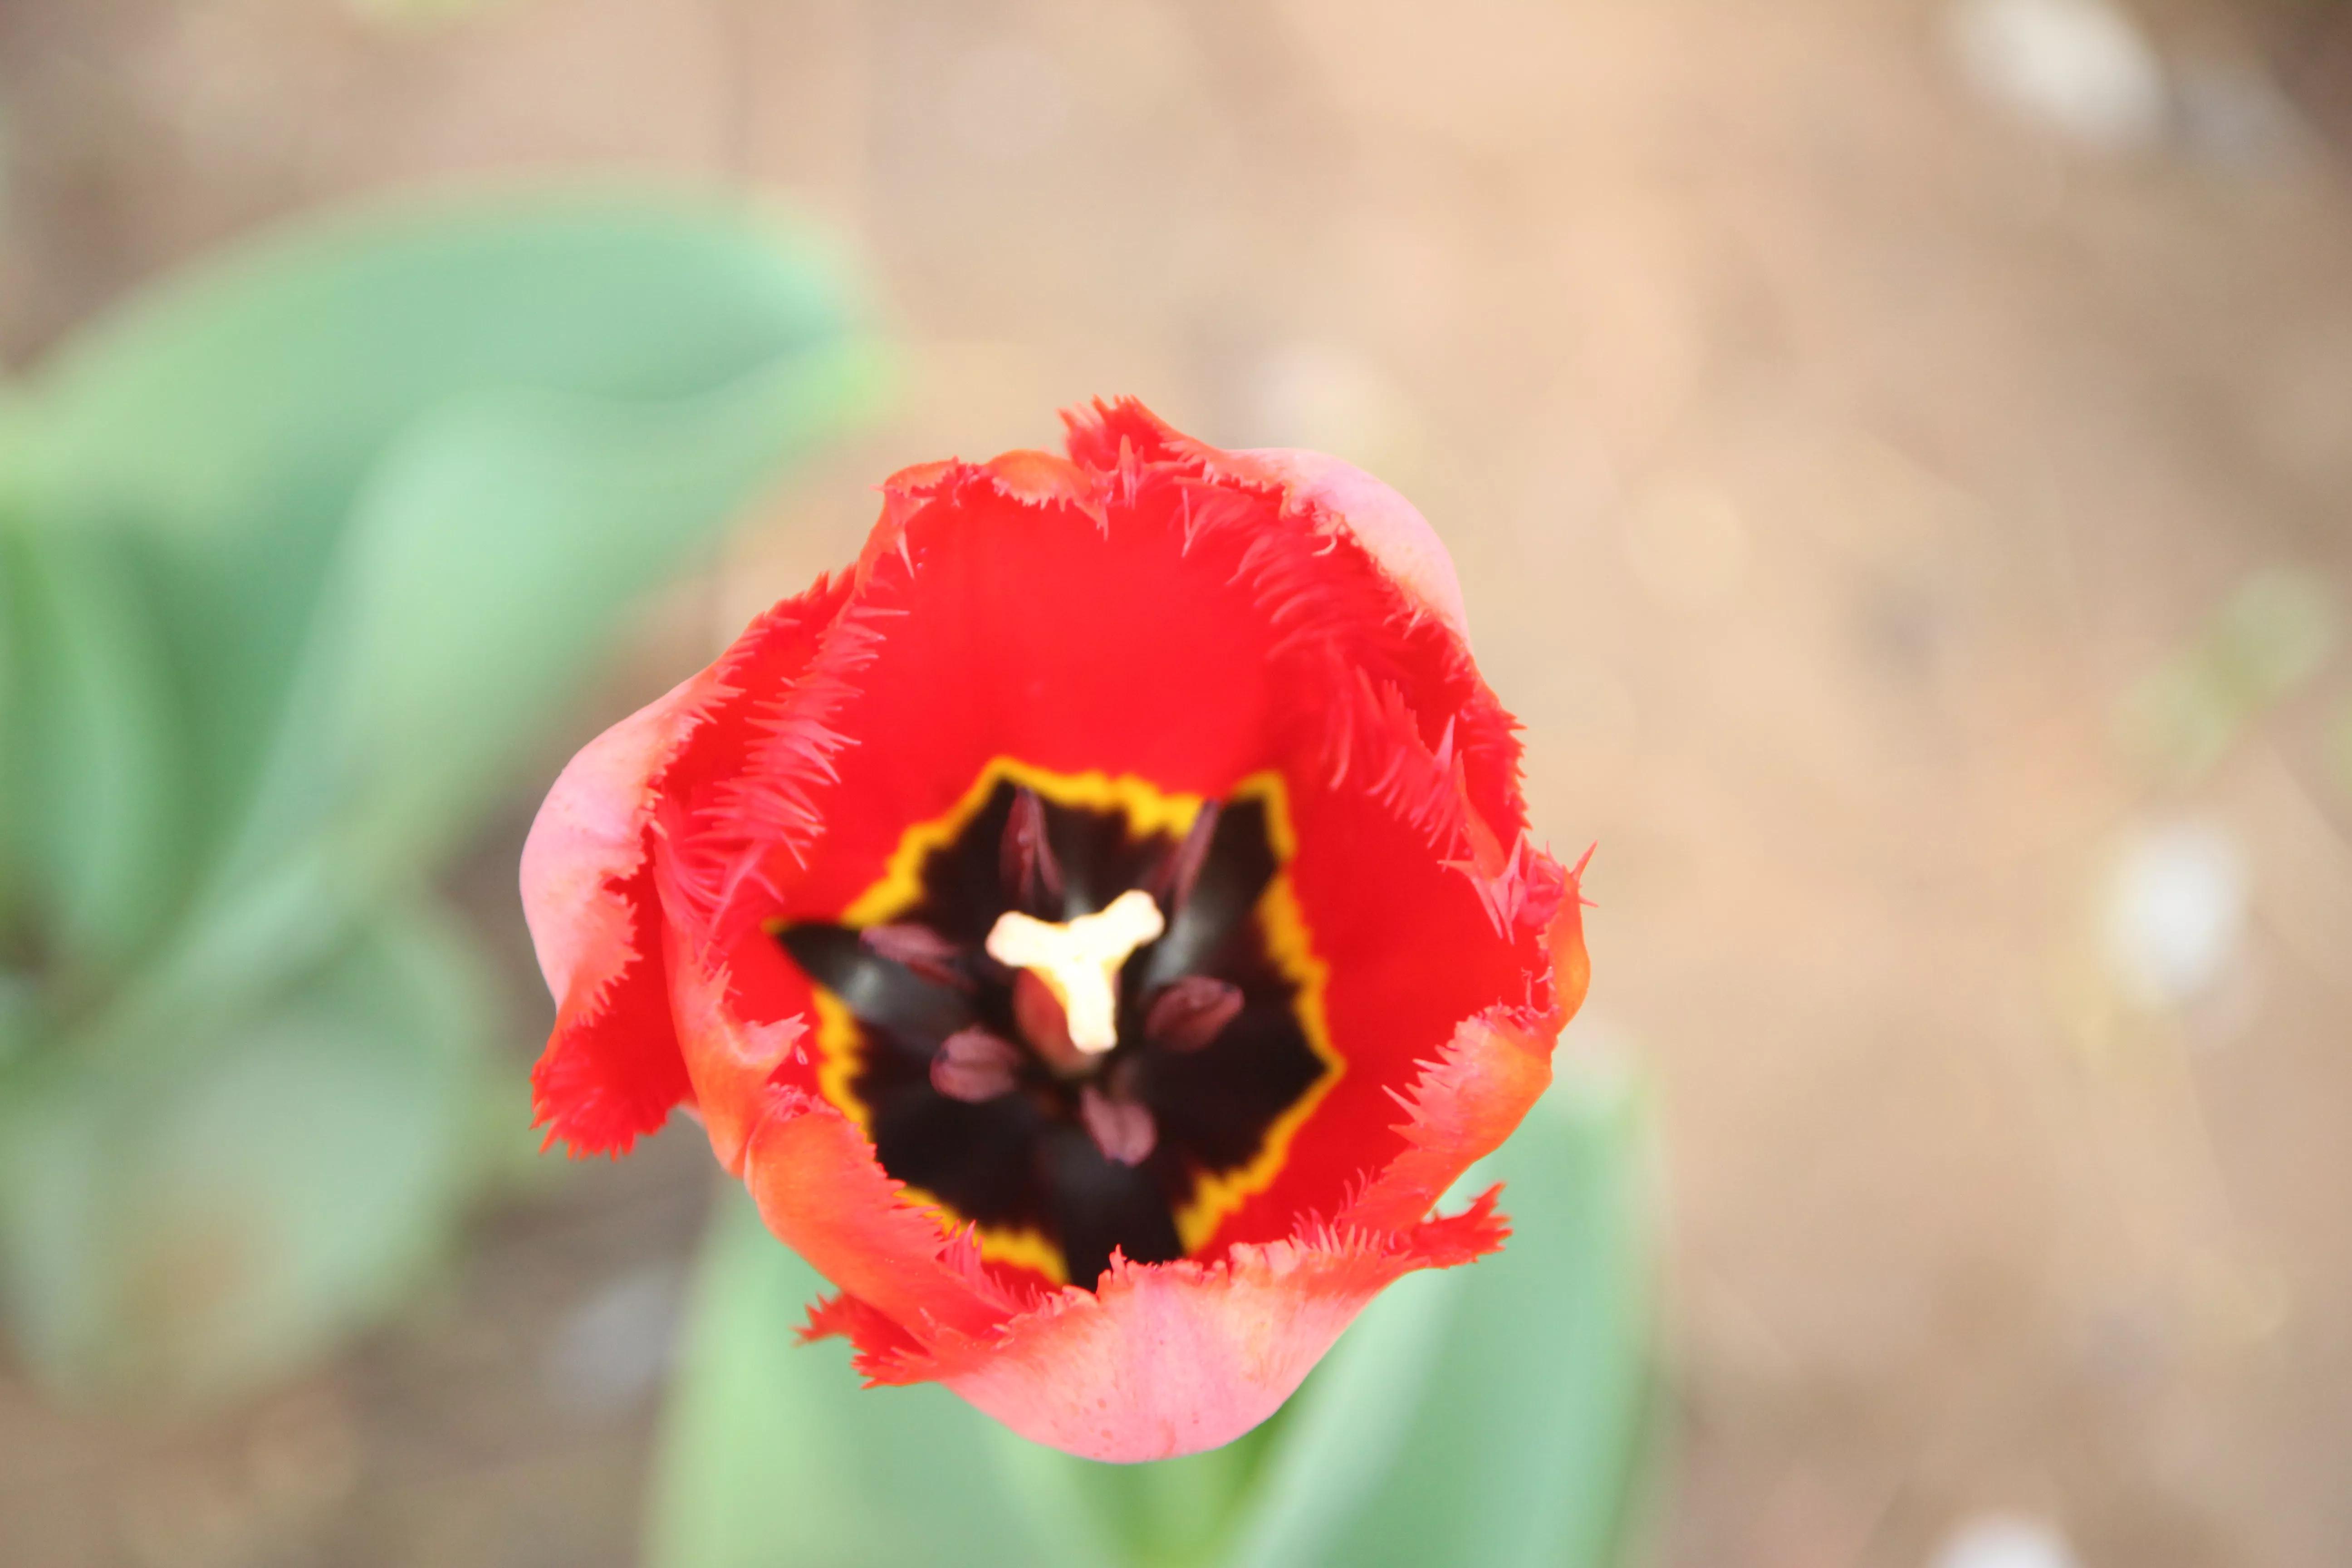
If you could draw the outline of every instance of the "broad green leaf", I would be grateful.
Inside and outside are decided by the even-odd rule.
[[[1407,1445],[1444,1338],[1449,1332],[1467,1276],[1458,1270],[1407,1276],[1371,1304],[1285,1410],[1285,1442],[1266,1464],[1254,1508],[1238,1527],[1230,1562],[1248,1566],[1315,1562],[1378,1494]]]
[[[864,1390],[839,1341],[803,1346],[794,1338],[808,1305],[829,1287],[763,1228],[744,1193],[730,1183],[709,1239],[684,1354],[672,1394],[651,1500],[647,1560],[652,1568],[1092,1568],[1117,1561],[1071,1489],[1073,1459],[1025,1444],[939,1386]]]
[[[847,333],[834,268],[811,243],[770,216],[731,200],[607,189],[562,193],[512,191],[408,203],[294,226],[174,277],[73,343],[26,387],[22,498],[35,525],[56,531],[112,524],[136,533],[154,558],[160,628],[187,679],[186,712],[197,765],[188,795],[200,825],[236,822],[275,746],[329,577],[345,559],[345,535],[388,450],[450,403],[499,391],[558,394],[650,408],[706,398],[806,354],[838,352]],[[677,516],[669,524],[682,537],[709,526],[707,518]]]
[[[1403,1280],[1372,1305],[1302,1391],[1233,1559],[1236,1568],[1362,1568],[1459,1563],[1497,1568],[1605,1568],[1618,1561],[1648,1433],[1650,1322],[1639,1113],[1624,1087],[1567,1074],[1482,1174],[1503,1180],[1515,1233],[1503,1253],[1469,1268]]]
[[[117,1054],[150,1052],[177,1018],[214,1016],[300,964],[348,919],[431,867],[534,748],[624,603],[675,564],[679,552],[733,511],[765,475],[872,395],[871,352],[847,345],[781,364],[704,396],[650,408],[546,394],[499,394],[456,403],[396,445],[362,500],[341,563],[328,584],[304,677],[268,779],[212,898],[75,1048]]]
[[[305,670],[311,683],[280,742],[277,770],[254,815],[261,856],[301,828],[327,828],[351,858],[354,886],[433,860],[525,760],[624,606],[746,503],[772,473],[869,400],[874,361],[859,347],[787,360],[711,393],[651,407],[551,394],[493,394],[453,403],[394,446],[363,490],[323,598]]]
[[[24,531],[0,521],[0,929],[37,930],[41,962],[69,990],[129,954],[171,910],[184,873],[184,748],[179,691],[148,611],[151,598],[136,552],[112,532],[91,530],[61,536]]]
[[[325,965],[163,1073],[128,1077],[60,1056],[0,1079],[0,1278],[18,1351],[48,1383],[80,1393],[136,1390],[143,1404],[167,1404],[229,1392],[298,1365],[394,1304],[444,1245],[472,1182],[485,1042],[496,1021],[487,978],[467,939],[422,908],[394,910],[363,930]]]

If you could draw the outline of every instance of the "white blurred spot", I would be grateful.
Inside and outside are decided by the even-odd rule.
[[[1626,517],[1623,545],[1628,563],[1640,582],[1661,604],[1693,612],[1718,607],[1737,595],[1748,558],[1748,530],[1738,507],[1726,493],[1711,486],[1685,480],[1667,483],[1651,491]]]
[[[1949,1537],[1932,1561],[1932,1568],[2079,1568],[2079,1561],[2056,1528],[2038,1521],[1999,1515],[1984,1515],[1965,1522]]]
[[[2233,836],[2216,825],[2189,822],[2145,829],[2126,844],[2116,868],[2105,910],[2106,950],[2113,978],[2126,999],[2144,1007],[2177,1007],[2212,989],[2235,957],[2247,919],[2250,875],[2245,854]]]
[[[1979,92],[2011,110],[2095,149],[2119,151],[2150,144],[2164,129],[2168,100],[2164,68],[2153,47],[2129,13],[2106,0],[1958,0],[1948,14],[1949,37],[1962,71]]]
[[[653,1390],[667,1372],[673,1359],[684,1306],[684,1280],[675,1266],[656,1265],[635,1268],[607,1282],[568,1314],[547,1351],[542,1375],[552,1392],[567,1405],[588,1414],[612,1414],[625,1409]]]

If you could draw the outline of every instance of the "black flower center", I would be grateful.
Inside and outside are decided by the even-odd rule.
[[[1135,778],[1062,777],[1000,759],[948,816],[908,830],[887,876],[836,922],[780,925],[777,938],[815,984],[824,1091],[868,1131],[885,1171],[957,1218],[978,1226],[984,1254],[1091,1287],[1117,1248],[1136,1262],[1172,1260],[1199,1247],[1234,1207],[1274,1178],[1293,1131],[1340,1070],[1321,1026],[1321,974],[1283,873],[1290,841],[1278,777],[1260,774],[1220,804],[1165,794]],[[1011,964],[995,956],[1066,948],[1099,958],[1093,965]]]

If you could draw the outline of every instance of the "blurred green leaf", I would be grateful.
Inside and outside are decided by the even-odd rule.
[[[90,972],[125,958],[170,910],[186,869],[181,795],[184,775],[178,689],[152,619],[137,554],[114,532],[92,529],[59,536],[12,528],[0,518],[0,928],[39,929],[42,961],[70,988]]]
[[[840,1341],[800,1346],[794,1332],[826,1283],[762,1227],[745,1194],[730,1183],[707,1246],[688,1342],[673,1390],[652,1496],[647,1557],[651,1568],[1093,1568],[1116,1560],[1071,1488],[1073,1459],[1024,1443],[940,1386],[863,1390]]]
[[[472,445],[477,462],[499,437],[455,435],[454,400],[472,400],[496,425],[515,419],[488,395],[541,393],[641,407],[653,416],[751,384],[806,355],[839,354],[851,336],[835,269],[808,238],[735,201],[619,190],[564,193],[511,191],[404,205],[295,226],[170,279],[77,341],[26,388],[22,499],[33,525],[58,531],[114,525],[139,538],[153,558],[159,627],[186,679],[193,821],[218,835],[237,826],[270,758],[284,753],[281,726],[331,577],[348,569],[347,537],[384,463],[432,466],[404,438]],[[683,513],[664,519],[666,536],[683,548],[719,519]],[[495,526],[481,510],[500,481],[486,471],[478,478],[474,527]],[[705,489],[704,505],[740,501],[742,483],[722,495]],[[581,549],[607,548],[592,531],[585,519]],[[526,461],[547,458],[544,444],[524,442]]]
[[[656,1568],[796,1568],[800,1564],[1139,1563],[1223,1562],[1262,1568],[1449,1563],[1601,1568],[1615,1562],[1643,1453],[1650,1395],[1647,1279],[1639,1110],[1625,1089],[1584,1080],[1556,1089],[1493,1162],[1491,1177],[1505,1179],[1517,1230],[1506,1252],[1472,1268],[1407,1279],[1373,1304],[1291,1405],[1265,1428],[1223,1451],[1147,1467],[1098,1466],[1024,1443],[939,1388],[861,1391],[838,1343],[797,1347],[791,1334],[824,1281],[764,1232],[741,1193],[730,1190],[714,1232],[656,1476],[649,1561]]]
[[[73,344],[30,384],[0,388],[0,1299],[26,1355],[55,1384],[196,1397],[285,1369],[383,1310],[435,1247],[481,1173],[490,979],[423,900],[431,875],[554,726],[626,600],[669,575],[791,458],[869,405],[876,360],[827,258],[776,218],[717,195],[503,191],[300,224],[173,278]]]
[[[172,781],[181,845],[210,853],[201,904],[68,1047],[80,1054],[133,1054],[193,1041],[334,943],[341,921],[431,869],[546,732],[625,600],[674,569],[790,458],[871,404],[876,362],[822,256],[778,224],[733,202],[639,194],[524,194],[407,207],[303,226],[166,286],[62,357],[13,426],[24,507],[47,540],[130,537],[143,550],[194,765]]]
[[[80,1389],[135,1389],[152,1405],[199,1398],[289,1370],[393,1303],[444,1244],[470,1184],[484,1047],[498,1019],[489,984],[467,938],[422,906],[388,911],[304,981],[211,1040],[179,1071],[125,1078],[57,1058],[0,1080],[0,1236],[7,1303],[20,1352],[47,1382]]]
[[[20,642],[25,636],[25,612],[17,601],[26,597],[16,560],[17,532],[13,526],[5,495],[7,459],[5,403],[0,400],[0,968],[28,963],[35,914],[24,847],[28,757],[24,731],[31,722]]]
[[[38,994],[29,975],[0,968],[0,1071],[30,1048],[43,1023]]]
[[[279,745],[278,768],[254,813],[258,854],[308,826],[331,829],[360,881],[434,859],[524,761],[625,605],[677,567],[681,554],[740,509],[768,476],[870,399],[874,360],[863,347],[846,346],[783,362],[709,394],[651,408],[548,394],[492,394],[451,404],[394,447],[358,500],[349,536],[327,584],[307,667],[311,682]]]
[[[1091,1517],[1119,1551],[1117,1560],[1141,1568],[1205,1568],[1224,1560],[1244,1507],[1254,1495],[1267,1458],[1280,1449],[1289,1425],[1286,1408],[1248,1434],[1217,1449],[1155,1463],[1122,1465],[1091,1463],[1037,1449],[1037,1462],[1066,1470],[1067,1488],[1084,1502]]]
[[[1649,1281],[1639,1104],[1622,1082],[1568,1072],[1478,1177],[1503,1180],[1515,1233],[1503,1253],[1466,1268],[1406,1279],[1376,1301],[1302,1391],[1232,1563],[1242,1568],[1477,1563],[1482,1568],[1605,1568],[1620,1560],[1628,1509],[1643,1462],[1651,1392]]]

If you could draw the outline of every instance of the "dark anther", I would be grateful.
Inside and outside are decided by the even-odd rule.
[[[1150,1157],[1158,1142],[1158,1129],[1150,1109],[1136,1100],[1114,1098],[1090,1083],[1081,1090],[1079,1106],[1082,1123],[1103,1156],[1124,1166],[1137,1166]]]
[[[1143,1025],[1145,1037],[1153,1044],[1181,1053],[1198,1050],[1213,1043],[1241,1011],[1245,1001],[1240,989],[1232,984],[1208,975],[1184,975],[1160,990],[1149,1005]]]
[[[958,963],[963,949],[926,926],[910,923],[869,926],[859,931],[860,942],[874,952],[907,967],[927,979],[970,994],[976,989],[974,980]]]
[[[1011,1091],[1015,1087],[1018,1070],[1024,1058],[1020,1048],[982,1026],[973,1026],[957,1031],[943,1041],[929,1064],[929,1078],[932,1088],[948,1098],[969,1103],[982,1103]]]
[[[971,1000],[956,988],[939,984],[896,960],[885,957],[864,942],[860,932],[836,926],[807,922],[780,931],[778,940],[813,981],[833,992],[859,1020],[899,1039],[927,1043],[941,1038],[973,1021]]]
[[[1155,880],[1161,884],[1157,888],[1171,913],[1181,910],[1191,897],[1213,839],[1221,809],[1219,802],[1203,803],[1184,837],[1160,867]]]
[[[1064,894],[1063,875],[1048,835],[1046,815],[1043,802],[1034,791],[1024,786],[1017,789],[1006,822],[999,857],[999,867],[1006,898],[1013,906],[1034,913],[1055,912]]]
[[[1071,1038],[1063,1005],[1043,980],[1030,971],[1021,970],[1013,977],[1011,1000],[1013,1017],[1026,1041],[1059,1077],[1081,1076],[1092,1070],[1097,1059],[1078,1048]]]

